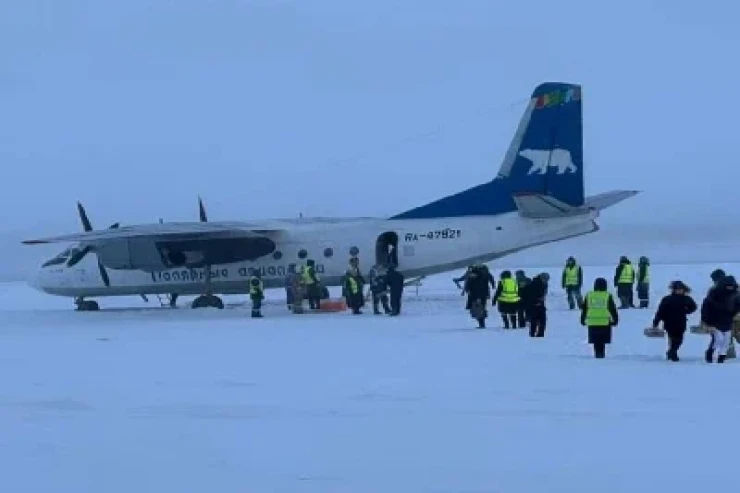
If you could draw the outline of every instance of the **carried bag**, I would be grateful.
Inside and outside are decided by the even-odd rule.
[[[485,306],[479,300],[473,301],[470,311],[471,317],[475,319],[486,318],[487,316],[487,312]]]
[[[665,330],[661,328],[657,328],[651,326],[644,329],[644,335],[649,338],[664,338],[666,334]]]

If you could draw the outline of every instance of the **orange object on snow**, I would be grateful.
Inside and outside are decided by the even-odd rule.
[[[347,309],[346,303],[344,299],[337,300],[320,300],[320,307],[318,311],[323,312],[338,312],[343,311]]]

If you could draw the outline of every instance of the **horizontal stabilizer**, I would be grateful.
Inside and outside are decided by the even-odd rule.
[[[588,197],[585,202],[583,207],[599,210],[603,210],[631,197],[639,193],[639,191],[618,190],[603,193]]]
[[[582,208],[570,206],[550,196],[534,193],[521,193],[512,195],[520,216],[527,218],[540,219],[563,217],[581,214],[585,212]]]

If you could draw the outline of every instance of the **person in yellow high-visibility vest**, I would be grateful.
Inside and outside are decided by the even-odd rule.
[[[617,289],[617,295],[620,301],[619,309],[634,308],[634,296],[633,289],[636,277],[634,269],[628,257],[622,256],[620,262],[615,271],[614,284]]]
[[[264,298],[264,284],[262,279],[258,272],[256,272],[249,280],[250,287],[249,292],[252,305],[251,316],[254,318],[262,318],[263,316],[261,313],[262,302]]]
[[[520,299],[518,285],[517,281],[513,278],[511,272],[507,270],[501,273],[500,279],[495,293],[492,300],[493,306],[498,305],[498,309],[503,321],[505,329],[513,329],[517,328],[517,314],[520,303]]]
[[[567,260],[562,275],[562,288],[566,291],[567,301],[570,309],[581,308],[583,301],[581,292],[583,279],[582,269],[576,262],[575,258],[571,256]]]
[[[305,266],[302,268],[301,277],[302,283],[306,291],[306,297],[308,298],[309,308],[317,310],[320,309],[321,289],[319,278],[317,274],[314,260],[308,259]]]
[[[594,289],[587,294],[583,302],[580,321],[581,325],[588,326],[588,343],[593,345],[594,355],[595,358],[605,358],[606,345],[611,343],[612,337],[612,328],[618,324],[619,317],[616,305],[613,296],[607,290],[608,285],[606,278],[597,278],[594,283]]]
[[[344,281],[345,293],[345,297],[347,305],[352,311],[353,314],[362,314],[361,308],[364,302],[364,298],[362,289],[362,285],[359,278],[359,273],[356,269],[348,268],[345,274]]]

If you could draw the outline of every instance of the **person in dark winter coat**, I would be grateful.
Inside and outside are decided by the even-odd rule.
[[[388,315],[397,316],[400,314],[401,308],[402,295],[404,286],[404,276],[398,271],[394,265],[390,265],[387,270],[386,281],[390,294],[390,303],[391,313]]]
[[[487,302],[491,295],[489,284],[489,279],[490,273],[482,266],[474,266],[467,274],[463,291],[467,295],[466,310],[469,310],[471,315],[478,323],[478,328],[485,328],[485,321],[487,317]]]
[[[626,256],[621,256],[620,262],[615,271],[614,284],[617,289],[617,295],[620,301],[620,309],[634,308],[634,295],[633,288],[635,280],[635,274],[634,269],[630,261]]]
[[[476,265],[479,267],[490,287],[490,289],[495,290],[496,286],[495,280],[488,266],[484,263],[480,263]]]
[[[649,259],[643,255],[639,260],[636,279],[637,287],[637,293],[639,308],[643,309],[649,307],[650,272],[649,274],[650,266]]]
[[[588,343],[593,345],[594,353],[595,358],[605,358],[606,345],[611,343],[613,326],[617,326],[619,320],[618,311],[613,296],[607,290],[608,285],[605,278],[597,278],[594,282],[594,289],[586,295],[582,306],[581,319],[581,325],[588,326]]]
[[[515,278],[517,282],[519,293],[521,294],[522,290],[526,288],[527,285],[533,280],[526,276],[524,270],[517,270],[515,273]],[[526,327],[528,319],[527,315],[527,311],[525,306],[520,299],[520,301],[517,307],[517,311],[518,327],[522,328]]]
[[[740,311],[740,296],[737,283],[734,276],[726,276],[719,281],[716,287],[712,288],[702,304],[701,313],[702,322],[714,329],[712,346],[705,352],[705,359],[709,364],[713,361],[714,352],[717,352],[717,363],[724,363],[732,334],[733,319]]]
[[[538,274],[520,291],[521,303],[525,310],[530,329],[529,332],[530,337],[544,337],[546,329],[547,317],[546,299],[547,285],[543,274]]]
[[[665,357],[670,361],[679,362],[678,351],[682,344],[687,327],[687,315],[694,313],[697,309],[697,304],[689,294],[691,289],[681,281],[673,281],[670,285],[671,293],[662,299],[657,310],[652,323],[653,328],[657,328],[661,322],[668,337],[669,347]]]
[[[707,292],[707,296],[711,291],[712,289],[718,285],[719,281],[721,281],[726,275],[725,271],[721,269],[715,269],[710,275],[712,282],[712,287]],[[706,352],[712,350],[714,343],[714,331],[710,329],[710,340]],[[704,305],[706,302],[706,298],[702,305],[702,313],[704,310]],[[708,325],[703,320],[702,318],[702,325]]]
[[[368,280],[370,285],[370,290],[372,298],[373,310],[373,314],[381,314],[379,307],[382,304],[383,309],[386,314],[390,314],[391,312],[387,290],[385,269],[380,265],[375,265],[369,272]]]
[[[453,282],[454,282],[458,289],[460,289],[464,291],[464,284],[470,275],[472,270],[473,270],[473,265],[469,265],[461,277],[453,278]],[[460,282],[461,283],[462,281],[463,285],[461,286]]]
[[[288,274],[285,278],[286,303],[289,310],[293,310],[292,309],[294,303],[295,295],[294,287],[296,283],[297,285],[298,275],[294,272]]]

